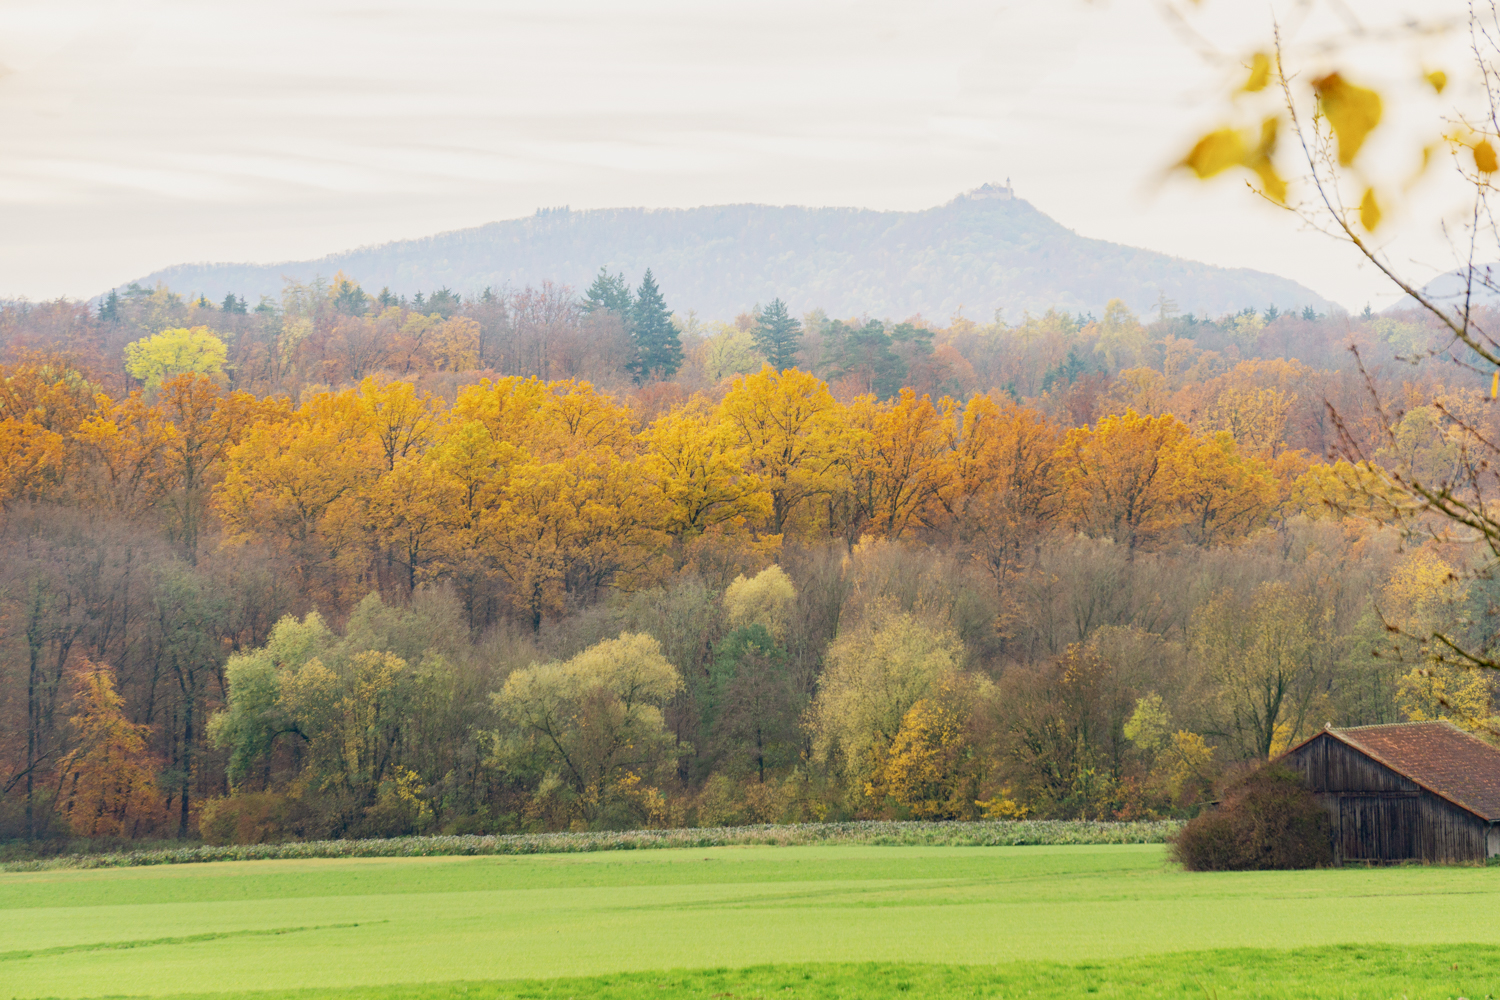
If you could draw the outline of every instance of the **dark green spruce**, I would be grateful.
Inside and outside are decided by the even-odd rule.
[[[671,314],[649,268],[636,292],[631,314],[631,328],[636,354],[631,369],[638,382],[654,379],[670,379],[682,365],[683,356],[679,335],[671,322]]]
[[[802,326],[799,320],[792,316],[783,301],[777,298],[757,313],[752,335],[756,348],[779,373],[794,366],[801,346]]]
[[[601,267],[599,273],[585,293],[582,306],[586,312],[608,311],[614,313],[628,326],[631,316],[634,303],[633,296],[623,273],[611,276],[605,267]]]

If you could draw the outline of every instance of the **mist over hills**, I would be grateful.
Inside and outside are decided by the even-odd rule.
[[[821,306],[830,316],[925,317],[942,322],[961,309],[968,317],[986,321],[999,309],[1009,319],[1055,307],[1071,312],[1101,313],[1108,299],[1120,298],[1139,313],[1153,309],[1163,293],[1185,312],[1213,315],[1254,307],[1337,309],[1330,301],[1290,279],[1249,269],[1217,267],[1078,235],[1001,186],[986,185],[935,208],[910,212],[743,204],[682,209],[541,210],[531,217],[336,253],[314,260],[263,264],[183,264],[138,279],[147,288],[160,281],[179,292],[219,299],[229,291],[247,298],[278,297],[287,278],[303,283],[343,271],[372,292],[384,287],[405,295],[447,287],[468,296],[486,288],[515,288],[548,280],[582,290],[602,266],[635,282],[647,267],[652,268],[672,310],[725,319],[778,295],[797,313]]]

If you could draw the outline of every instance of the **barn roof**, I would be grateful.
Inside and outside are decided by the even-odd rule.
[[[1326,734],[1362,752],[1435,794],[1491,822],[1500,821],[1500,750],[1445,721],[1433,721],[1324,730]]]

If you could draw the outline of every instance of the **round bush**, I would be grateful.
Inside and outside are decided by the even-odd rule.
[[[1277,764],[1260,768],[1225,789],[1218,808],[1195,817],[1172,840],[1173,856],[1186,868],[1193,871],[1280,870],[1325,867],[1334,861],[1330,817],[1296,773]]]

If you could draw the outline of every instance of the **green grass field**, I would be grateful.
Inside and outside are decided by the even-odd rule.
[[[1500,995],[1500,869],[1415,867],[1286,873],[1188,874],[1168,864],[1155,845],[1076,847],[740,847],[561,855],[237,862],[140,868],[48,871],[0,874],[0,998],[184,995],[331,998],[772,996],[1423,997]]]

